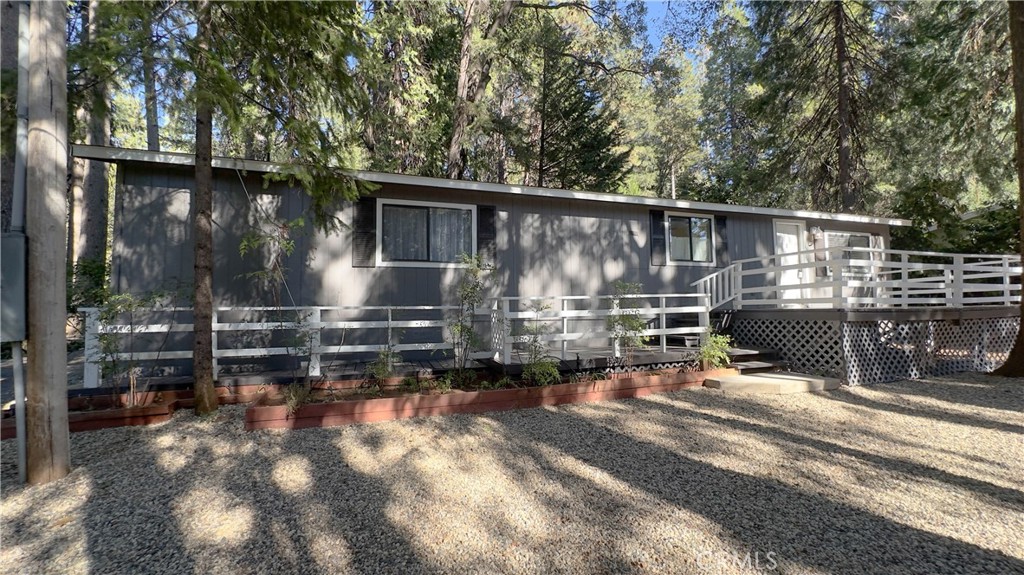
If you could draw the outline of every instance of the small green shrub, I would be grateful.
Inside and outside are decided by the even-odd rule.
[[[535,386],[544,386],[554,384],[560,382],[560,376],[557,363],[551,360],[542,359],[525,364],[523,369],[522,376],[523,380]]]
[[[300,407],[308,402],[310,397],[310,390],[309,386],[301,382],[293,382],[286,387],[283,393],[287,412],[289,416],[294,415]]]
[[[649,338],[642,334],[647,328],[646,321],[639,314],[639,303],[636,298],[624,297],[641,294],[642,284],[617,281],[613,284],[616,305],[615,312],[609,315],[606,320],[608,329],[612,334],[613,339],[620,345],[624,353],[626,367],[632,367],[634,354],[638,349],[642,349],[646,344]]]
[[[395,365],[402,360],[399,352],[394,351],[391,345],[379,351],[377,356],[367,367],[367,372],[370,377],[377,382],[381,382],[393,376]]]
[[[416,393],[420,392],[421,388],[419,380],[413,376],[407,376],[401,381],[401,386],[404,391]]]
[[[592,372],[574,372],[570,374],[569,379],[570,383],[587,383],[592,382],[597,380],[599,378]]]
[[[731,348],[732,339],[729,335],[717,334],[712,332],[708,334],[707,340],[701,346],[699,352],[699,359],[711,369],[721,368],[729,364],[730,358],[727,351]]]
[[[434,380],[433,388],[442,393],[446,393],[450,392],[453,386],[454,372],[450,371]]]

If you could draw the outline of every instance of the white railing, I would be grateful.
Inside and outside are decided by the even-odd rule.
[[[499,298],[498,320],[504,323],[503,337],[500,343],[501,363],[511,364],[514,344],[524,344],[535,338],[543,345],[556,344],[560,345],[559,358],[568,359],[569,343],[595,342],[610,343],[614,357],[619,358],[622,353],[617,335],[608,325],[608,319],[620,315],[634,315],[648,320],[645,329],[634,334],[642,338],[658,338],[660,351],[667,351],[667,337],[671,335],[690,335],[701,337],[708,331],[710,309],[707,293],[683,294],[645,294],[590,296],[514,297]],[[693,325],[670,326],[670,320]],[[532,323],[532,333],[526,335],[523,328]]]
[[[321,376],[323,357],[362,353],[454,350],[448,334],[448,316],[458,308],[451,306],[355,306],[313,307],[220,307],[213,312],[213,366],[215,379],[220,375],[222,359],[231,358],[261,358],[287,356],[308,359],[304,374],[311,377]],[[525,322],[557,326],[537,335],[544,344],[558,342],[565,359],[568,343],[595,340],[611,341],[615,357],[621,356],[615,334],[607,328],[607,317],[627,313],[651,320],[639,336],[660,338],[660,349],[666,351],[668,335],[701,335],[707,331],[709,307],[705,293],[610,296],[508,297],[495,299],[475,311],[474,325],[490,330],[487,349],[471,352],[470,359],[494,358],[510,364],[514,344],[529,340],[515,330]],[[191,307],[144,308],[120,315],[115,320],[101,321],[99,308],[81,308],[85,316],[85,388],[100,386],[102,366],[113,362],[153,362],[192,359],[192,338]],[[669,321],[686,316],[692,325],[670,327]],[[544,302],[556,302],[555,310],[545,306]]]
[[[215,380],[219,375],[221,360],[227,358],[263,358],[275,356],[288,356],[308,358],[305,374],[312,377],[321,376],[322,356],[391,351],[434,351],[453,350],[453,344],[446,338],[448,322],[445,316],[456,310],[454,306],[321,306],[317,307],[222,307],[215,310],[213,316],[213,367]],[[167,307],[142,309],[119,315],[116,321],[101,322],[99,308],[80,308],[85,315],[85,356],[84,385],[88,388],[98,387],[101,379],[101,368],[104,363],[192,359],[191,338],[177,338],[172,342],[173,333],[192,333],[191,308]],[[104,336],[144,336],[152,334],[149,342],[104,341]],[[403,343],[404,331],[416,329],[415,341]],[[491,308],[476,310],[476,315],[496,319]],[[157,348],[148,352],[129,349],[134,345]],[[470,356],[476,358],[492,356],[494,352],[477,352]],[[346,343],[346,338],[358,341]],[[181,349],[183,342],[189,349]]]
[[[710,308],[715,309],[735,299],[740,288],[738,281],[739,277],[734,266],[729,266],[691,283],[691,287],[696,287],[700,293],[708,294]]]
[[[797,307],[848,309],[868,307],[881,308],[899,308],[929,306],[956,307],[980,305],[1015,305],[1020,303],[1021,286],[1012,279],[1022,273],[1020,256],[963,254],[838,247],[740,260],[692,284],[710,294],[713,309],[731,301],[734,308],[755,307],[782,308]]]

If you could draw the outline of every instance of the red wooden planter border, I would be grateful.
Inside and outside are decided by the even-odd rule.
[[[703,385],[706,376],[736,374],[736,370],[722,370],[642,376],[580,383],[559,384],[545,387],[476,391],[455,391],[442,395],[414,395],[390,398],[351,400],[303,405],[291,416],[284,405],[266,405],[275,396],[273,391],[268,391],[245,411],[245,430],[280,428],[296,429],[314,427],[326,427],[425,416],[496,411],[575,403],[639,397]]]
[[[120,394],[116,400],[110,395],[68,398],[69,407],[68,420],[70,432],[88,431],[116,427],[153,424],[167,421],[176,409],[194,407],[193,390],[179,391],[151,391],[137,394],[139,406],[130,408],[109,406],[125,403],[128,394]],[[255,391],[240,393],[231,393],[227,390],[218,387],[218,401],[221,405],[251,402],[262,397],[261,393]],[[0,421],[0,439],[10,439],[16,437],[15,417],[8,417]]]

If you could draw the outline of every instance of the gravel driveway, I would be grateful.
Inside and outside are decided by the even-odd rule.
[[[1024,381],[972,375],[787,396],[727,395],[711,389],[695,389],[641,399],[470,416],[438,417],[333,429],[243,432],[241,407],[224,407],[218,419],[202,421],[185,412],[163,425],[73,434],[74,473],[55,484],[25,489],[15,485],[15,444],[2,443],[2,511],[0,563],[4,572],[52,573],[415,573],[419,572],[736,573],[1024,573]]]

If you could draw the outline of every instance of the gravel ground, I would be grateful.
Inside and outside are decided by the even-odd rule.
[[[224,407],[216,420],[200,420],[185,412],[158,426],[73,434],[73,474],[54,484],[29,488],[17,487],[13,440],[0,445],[2,503],[0,564],[6,573],[278,573],[557,572],[780,573],[1024,573],[1024,380],[963,376],[787,396],[727,395],[711,389],[694,389],[642,399],[469,416],[438,417],[332,429],[243,432],[243,407]]]

